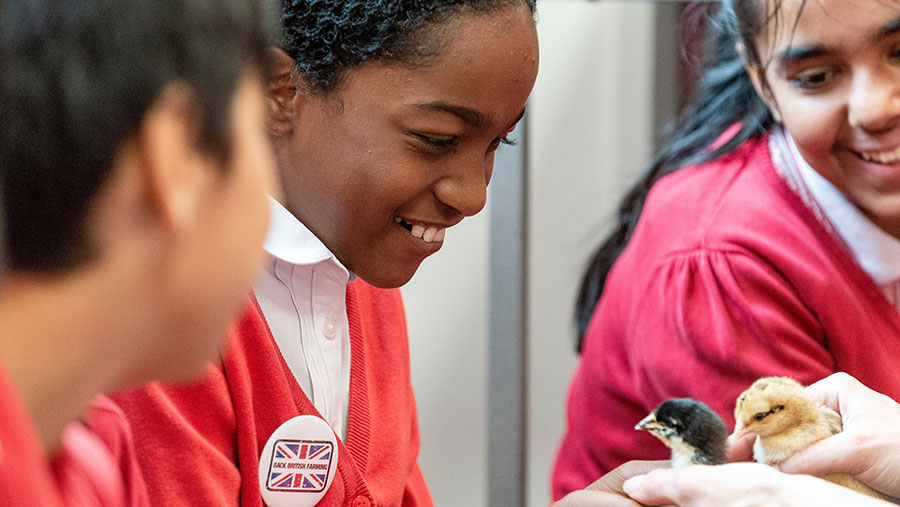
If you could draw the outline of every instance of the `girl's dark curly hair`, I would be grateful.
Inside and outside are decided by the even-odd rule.
[[[536,0],[360,0],[356,1],[328,0],[283,0],[282,31],[282,48],[295,60],[298,70],[312,92],[330,92],[339,84],[344,72],[371,60],[378,60],[406,65],[421,65],[436,49],[428,37],[432,32],[423,28],[444,22],[463,9],[485,13],[524,3],[533,15]]]

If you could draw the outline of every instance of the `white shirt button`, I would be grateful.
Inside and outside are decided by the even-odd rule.
[[[335,337],[337,333],[337,321],[334,316],[327,317],[323,326],[323,333],[327,338],[331,339]]]

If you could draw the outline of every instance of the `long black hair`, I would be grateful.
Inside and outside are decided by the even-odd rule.
[[[763,135],[775,121],[765,102],[758,96],[744,63],[765,68],[753,40],[767,24],[775,20],[780,4],[777,0],[773,6],[767,0],[724,0],[716,3],[710,3],[703,63],[705,70],[696,89],[694,100],[681,114],[649,166],[620,203],[614,230],[602,243],[590,259],[577,296],[575,317],[578,334],[577,348],[580,353],[585,332],[592,314],[601,296],[610,270],[630,240],[651,187],[662,177],[688,165],[703,163],[732,152],[746,141]],[[739,125],[732,136],[726,140],[719,139],[734,125]],[[743,58],[738,49],[743,48]]]
[[[372,60],[415,66],[425,62],[438,49],[429,38],[433,32],[422,28],[439,25],[462,10],[487,13],[511,6],[524,5],[534,14],[536,0],[283,0],[282,31],[282,48],[295,60],[299,72],[310,91],[324,93],[331,91],[339,84],[344,72]]]

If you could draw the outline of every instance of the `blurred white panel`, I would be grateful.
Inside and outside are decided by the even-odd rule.
[[[425,260],[411,282],[403,288],[409,328],[413,384],[417,399],[422,444],[419,461],[437,506],[485,506],[487,497],[487,423],[486,419],[487,407],[488,295],[488,209],[476,216],[468,218],[448,231],[441,251]]]
[[[541,47],[541,69],[528,111],[529,197],[528,262],[528,337],[527,506],[544,507],[550,502],[549,484],[551,468],[564,427],[565,394],[577,360],[574,348],[573,302],[587,258],[606,229],[620,196],[650,154],[655,126],[653,117],[655,6],[649,2],[550,2],[539,3],[539,32]]]

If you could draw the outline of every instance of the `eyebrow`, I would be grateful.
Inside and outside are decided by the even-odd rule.
[[[884,39],[889,37],[899,32],[900,32],[900,17],[885,24],[879,31],[877,35],[877,39]]]
[[[435,112],[454,115],[466,123],[474,127],[478,128],[482,127],[488,123],[487,118],[484,114],[477,110],[462,106],[455,105],[440,101],[434,101],[436,102],[420,103],[410,106],[414,109],[427,112]]]
[[[816,58],[832,53],[833,49],[827,46],[808,45],[802,46],[791,46],[782,51],[778,54],[776,59],[781,67],[800,61]],[[900,32],[900,17],[884,24],[878,31],[874,40],[882,40],[890,37]]]
[[[817,58],[832,53],[831,49],[825,46],[815,46],[806,45],[802,46],[791,46],[778,53],[776,58],[779,68],[783,68],[797,62]]]

